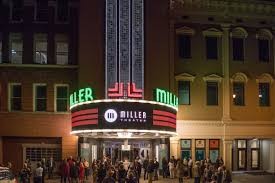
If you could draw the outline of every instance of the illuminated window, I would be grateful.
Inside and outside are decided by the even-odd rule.
[[[216,82],[207,82],[207,105],[218,105],[218,83]]]
[[[206,36],[205,38],[206,42],[206,56],[208,60],[217,60],[218,58],[218,38],[216,37],[211,36],[210,38],[210,36]]]
[[[58,0],[57,3],[57,17],[56,17],[58,22],[66,22],[68,21],[69,11],[68,4],[68,0]]]
[[[55,99],[56,97],[55,105],[56,103],[55,110],[57,112],[64,112],[68,111],[68,86],[66,85],[56,85],[55,88]]]
[[[186,105],[190,105],[190,81],[178,81],[178,92],[179,100],[179,104]]]
[[[191,36],[189,35],[178,35],[178,47],[179,57],[182,58],[186,58],[184,59],[191,58]]]
[[[35,96],[34,105],[34,111],[46,111],[47,109],[47,88],[46,84],[34,84],[34,92]]]
[[[11,33],[10,36],[10,55],[11,63],[20,64],[22,63],[23,47],[22,34],[18,33]]]
[[[35,49],[34,54],[34,63],[41,64],[47,64],[47,35],[45,34],[35,34],[34,39],[34,45]]]
[[[23,0],[13,0],[11,1],[10,2],[10,19],[13,21],[22,21],[23,17],[23,2],[24,4]]]
[[[240,82],[234,82],[233,85],[233,99],[234,105],[239,106],[243,106],[245,105],[245,101],[244,98],[245,100],[244,89],[244,83]]]
[[[48,12],[49,14],[48,7],[48,0],[36,0],[35,18],[36,21],[43,22],[47,22],[48,20]]]
[[[21,84],[13,83],[12,82],[9,86],[9,110],[12,111],[20,111],[22,108],[21,102],[22,94],[22,89]]]
[[[68,64],[68,48],[69,50],[68,40],[66,35],[56,35],[55,41],[56,51],[56,64],[60,65],[64,65]]]
[[[270,104],[270,96],[269,92],[270,88],[270,84],[268,83],[259,83],[259,105],[262,106],[269,106]]]

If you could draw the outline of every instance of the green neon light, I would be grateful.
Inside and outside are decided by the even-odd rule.
[[[79,103],[90,101],[94,100],[95,96],[94,98],[94,93],[92,88],[84,88],[80,89],[78,91],[74,92],[70,95],[70,106],[72,106]]]
[[[154,100],[158,102],[162,103],[176,107],[178,107],[178,97],[172,93],[168,91],[157,88],[154,91]]]

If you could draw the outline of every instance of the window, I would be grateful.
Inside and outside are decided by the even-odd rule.
[[[244,61],[244,39],[242,38],[232,38],[233,52],[233,60],[236,61]]]
[[[10,36],[10,55],[11,63],[20,64],[22,63],[23,47],[22,34],[18,33],[11,33]]]
[[[181,152],[181,158],[184,159],[188,159],[192,156],[192,152],[191,147],[192,141],[189,139],[182,139],[180,140]]]
[[[67,109],[68,103],[68,86],[66,85],[57,85],[55,88],[56,105],[56,107],[55,111],[60,112],[64,112],[68,111],[68,107]]]
[[[2,35],[0,33],[0,63],[2,63]]]
[[[233,83],[233,97],[234,105],[240,106],[244,106],[245,105],[244,96],[244,83],[240,83],[237,82]]]
[[[35,90],[34,95],[35,93],[35,102],[34,107],[35,105],[35,111],[46,111],[47,109],[47,86],[44,84],[35,84],[34,86]]]
[[[52,156],[55,161],[61,161],[62,156],[61,155],[61,148],[55,147],[56,148],[46,147],[41,147],[37,146],[39,147],[27,147],[26,150],[26,159],[29,159],[31,161],[41,162],[42,158],[45,158],[47,160],[51,158]],[[45,146],[47,146],[46,144]]]
[[[178,39],[179,57],[182,58],[188,59],[186,58],[191,58],[191,36],[189,35],[178,35]]]
[[[13,83],[9,85],[9,110],[12,111],[20,111],[22,108],[21,102],[22,92],[21,84],[17,84]]]
[[[36,0],[36,7],[35,20],[38,21],[43,22],[47,22],[48,20],[48,1],[46,0]]]
[[[10,15],[11,15],[10,17],[12,21],[22,21],[23,15],[23,2],[24,4],[23,0],[12,0],[11,3],[10,7],[11,7]]]
[[[207,82],[207,105],[218,105],[218,83],[216,82]]]
[[[47,35],[45,34],[35,34],[34,39],[34,49],[35,47],[34,56],[34,62],[40,64],[47,64]]]
[[[58,22],[67,22],[68,20],[69,11],[68,4],[68,0],[58,0],[57,3],[57,17],[56,17]]]
[[[216,37],[205,37],[206,43],[206,55],[208,60],[217,60],[218,58],[218,38]]]
[[[178,84],[178,92],[179,100],[179,104],[188,105],[190,105],[190,81],[179,81]]]
[[[60,65],[64,65],[68,64],[68,46],[69,48],[67,37],[64,35],[57,35],[56,38],[56,64]]]
[[[258,44],[259,60],[261,62],[269,62],[270,57],[269,48],[269,40],[265,39],[260,39],[258,40]]]
[[[270,88],[270,84],[268,83],[259,83],[259,105],[262,106],[269,106],[270,104],[270,96],[269,92]]]

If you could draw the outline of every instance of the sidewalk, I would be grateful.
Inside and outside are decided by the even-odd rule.
[[[233,182],[231,183],[275,183],[275,176],[273,175],[259,175],[241,174],[235,174],[237,175],[233,175]],[[178,183],[178,179],[168,179],[170,178],[164,179],[163,180],[161,176],[160,179],[158,181],[154,181],[154,182],[161,183]],[[49,180],[47,179],[46,178],[45,183],[60,183],[60,181],[58,177],[56,177],[56,179]],[[194,179],[184,179],[183,183],[193,183],[194,181]],[[149,182],[147,180],[145,181],[142,179],[140,179],[140,183],[145,183]],[[87,183],[92,183],[91,179],[84,182]]]

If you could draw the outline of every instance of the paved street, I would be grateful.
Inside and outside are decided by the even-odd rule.
[[[273,175],[260,175],[242,174],[234,174],[233,177],[233,183],[275,183],[275,176]],[[153,182],[162,183],[176,183],[179,181],[176,179],[162,179]],[[54,179],[56,180],[46,180],[46,183],[58,183],[60,182],[59,179]],[[192,183],[195,181],[192,179],[187,179],[189,180],[184,180],[184,183]],[[147,183],[147,181],[143,181],[142,179],[141,183]],[[91,181],[88,181],[84,183],[91,183]]]

